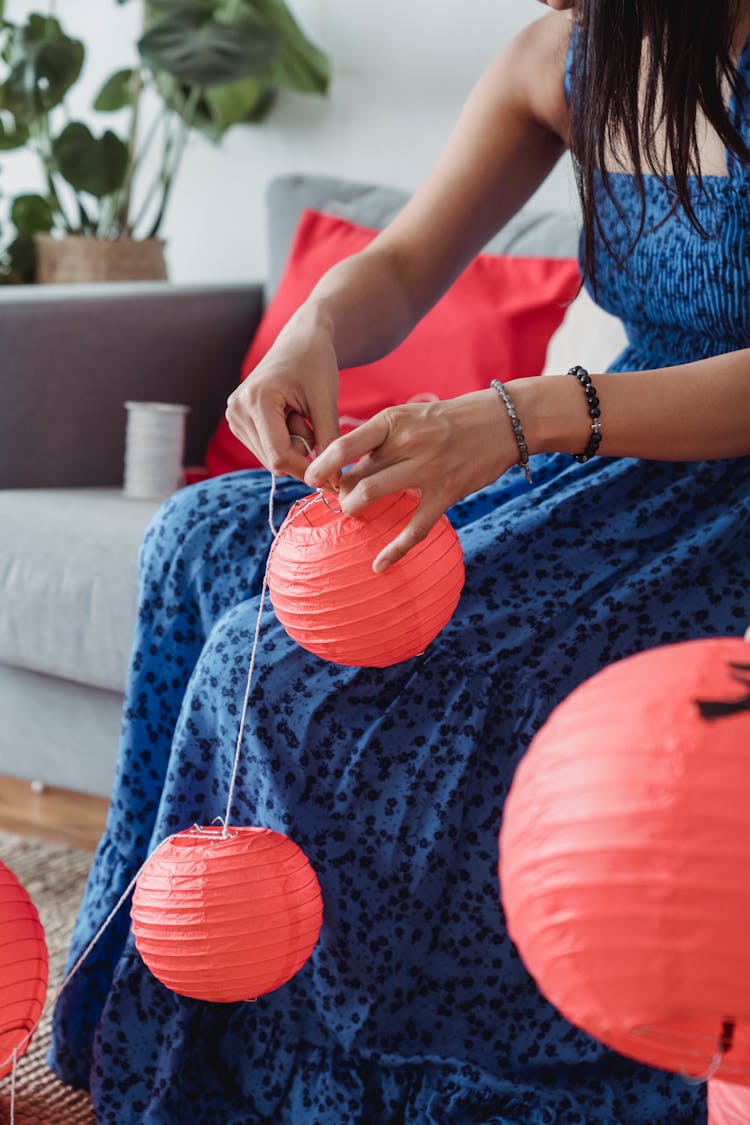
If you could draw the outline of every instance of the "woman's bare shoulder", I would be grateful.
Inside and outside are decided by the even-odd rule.
[[[563,12],[553,11],[533,22],[519,33],[501,57],[503,64],[512,68],[514,80],[533,117],[559,136],[567,146],[569,139],[569,112],[565,90],[565,73],[572,25]]]

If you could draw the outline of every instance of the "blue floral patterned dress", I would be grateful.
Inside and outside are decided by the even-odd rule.
[[[134,948],[125,908],[67,989],[57,1008],[51,1063],[65,1081],[90,1088],[98,1120],[113,1125],[250,1125],[697,1125],[705,1121],[705,1094],[677,1077],[622,1059],[567,1023],[540,995],[505,933],[497,885],[497,832],[513,771],[538,727],[573,688],[606,664],[644,648],[689,637],[742,633],[750,617],[750,458],[696,464],[599,458],[580,466],[567,455],[535,457],[532,490],[515,470],[450,511],[466,553],[467,583],[454,619],[422,656],[384,671],[336,667],[300,650],[267,612],[233,812],[234,823],[263,825],[288,834],[306,851],[318,873],[326,905],[323,931],[312,958],[290,983],[254,1003],[211,1005],[174,996],[151,976]],[[251,470],[188,488],[169,500],[147,531],[142,553],[141,601],[117,775],[108,827],[96,857],[72,943],[72,958],[85,946],[151,848],[169,833],[223,814],[269,535],[266,523],[268,475]],[[631,343],[614,369],[648,369],[750,347],[750,171],[730,160],[728,177],[707,178],[695,207],[711,238],[704,241],[679,213],[672,215],[661,183],[647,179],[647,231],[623,270],[599,251],[600,301],[625,321]],[[616,195],[628,217],[638,213],[633,182],[616,176]],[[291,481],[280,483],[278,512],[283,512],[302,490]],[[626,245],[625,224],[605,201],[616,245]],[[746,47],[740,71],[750,78],[750,52]]]

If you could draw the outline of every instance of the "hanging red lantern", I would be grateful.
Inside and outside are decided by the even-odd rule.
[[[323,658],[342,665],[385,667],[421,654],[452,617],[464,582],[463,552],[456,533],[445,515],[435,524],[426,538],[383,573],[372,572],[372,561],[412,518],[420,499],[413,492],[399,492],[373,503],[358,517],[345,516],[334,494],[315,494],[295,503],[271,549],[268,580],[270,598],[280,623],[301,646]]]
[[[137,878],[131,911],[132,927],[136,945],[149,970],[167,987],[183,996],[218,1002],[249,1000],[274,990],[290,979],[307,961],[317,941],[322,921],[322,898],[316,874],[302,850],[286,836],[260,827],[205,828],[189,828],[167,839],[151,856]]]
[[[721,1079],[750,1082],[750,646],[736,638],[714,638],[652,649],[611,665],[575,690],[554,712],[536,736],[517,771],[506,804],[500,838],[500,880],[509,933],[541,991],[573,1023],[627,1056],[648,1064],[699,1077],[717,1068]]]
[[[733,1083],[711,1079],[708,1084],[708,1125],[748,1125],[750,1121],[750,1089],[746,1086],[741,1086]]]
[[[46,996],[48,973],[48,955],[44,931],[37,911],[28,893],[11,870],[0,861],[0,1080],[12,1070],[14,1053],[17,1060],[25,1053],[32,1034],[40,1019]]]

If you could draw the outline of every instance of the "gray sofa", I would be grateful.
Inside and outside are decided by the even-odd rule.
[[[0,747],[0,773],[99,794],[109,793],[117,750],[123,694],[136,606],[138,546],[157,502],[125,498],[121,491],[126,399],[185,402],[190,406],[186,463],[200,463],[208,439],[223,409],[262,311],[265,286],[256,282],[238,286],[186,287],[165,283],[8,288],[0,292]],[[270,269],[266,289],[274,289],[301,209],[309,205],[370,226],[382,227],[407,199],[402,191],[320,177],[286,176],[271,183],[268,195]],[[574,256],[577,247],[578,225],[570,215],[538,212],[531,208],[518,215],[488,249],[520,255]]]

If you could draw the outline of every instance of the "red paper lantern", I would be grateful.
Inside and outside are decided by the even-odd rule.
[[[48,956],[44,931],[37,911],[29,895],[11,870],[0,861],[0,1080],[12,1070],[14,1050],[18,1059],[25,1053],[32,1033],[40,1020],[46,996],[48,973]]]
[[[509,932],[541,991],[572,1022],[624,1054],[645,1063],[698,1076],[718,1065],[721,1078],[750,1082],[750,647],[740,639],[716,638],[652,649],[610,666],[575,690],[550,716],[519,766],[506,804],[500,838],[500,879]]]
[[[136,945],[150,971],[168,988],[182,995],[207,1001],[226,1002],[252,999],[281,987],[306,963],[317,941],[322,921],[322,898],[316,875],[303,851],[286,836],[260,827],[229,828],[227,836],[221,827],[189,828],[168,839],[152,854],[137,879],[131,911],[132,927]]]
[[[748,1125],[750,1121],[750,1089],[745,1086],[740,1086],[733,1083],[711,1079],[708,1084],[708,1125]]]
[[[410,520],[420,500],[413,492],[399,492],[373,503],[357,518],[344,515],[334,494],[308,496],[294,505],[271,549],[268,580],[270,597],[280,623],[303,648],[340,665],[385,667],[421,654],[451,618],[464,583],[463,553],[457,535],[445,515],[434,525],[427,537],[384,573],[376,574],[371,570],[374,558]]]

